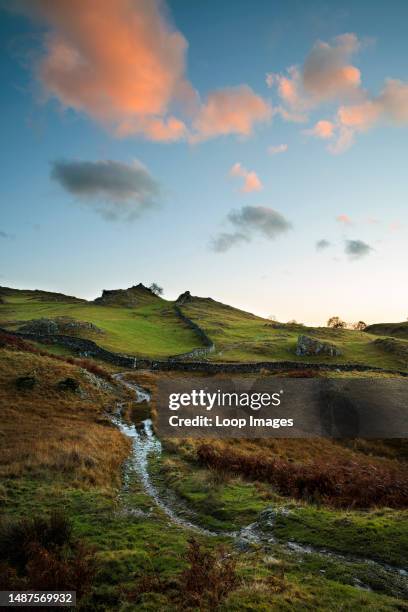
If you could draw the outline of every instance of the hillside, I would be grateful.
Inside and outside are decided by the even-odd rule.
[[[0,346],[0,401],[2,409],[0,459],[0,588],[26,589],[77,590],[80,610],[110,611],[123,610],[198,610],[197,596],[206,601],[199,610],[318,610],[373,610],[387,612],[406,609],[407,581],[397,568],[407,566],[407,506],[395,484],[407,487],[406,448],[404,441],[268,440],[218,440],[210,449],[200,440],[163,440],[160,445],[141,435],[135,445],[123,432],[135,430],[128,418],[138,421],[151,411],[149,405],[135,404],[129,388],[91,361],[58,358],[40,354],[22,340]],[[315,485],[312,497],[304,487],[294,493],[272,483],[265,468],[272,466],[277,466],[291,476],[299,475]],[[136,382],[151,392],[154,413],[160,377],[172,374],[132,372],[125,377],[128,383]],[[345,495],[350,477],[337,492],[342,468],[356,480],[359,506],[350,508]],[[387,495],[387,505],[366,498],[371,491]],[[327,497],[328,476],[335,479],[334,495]],[[260,532],[262,540],[247,538]],[[115,425],[120,420],[122,434]]]
[[[407,368],[407,360],[404,356],[388,350],[376,342],[377,336],[366,332],[320,327],[315,328],[296,324],[286,324],[270,321],[225,305],[210,298],[201,298],[183,294],[181,301],[181,306],[184,313],[202,328],[215,343],[216,350],[209,358],[216,361],[274,361],[281,360],[318,362],[335,360],[336,363],[359,363],[386,368]],[[304,357],[296,355],[296,345],[300,334],[310,336],[324,343],[330,343],[339,348],[341,355],[335,358],[321,355]]]
[[[104,291],[101,297],[92,302],[51,293],[0,288],[0,325],[11,330],[17,330],[24,322],[42,318],[53,319],[57,317],[69,317],[77,321],[91,323],[104,333],[96,335],[91,331],[80,335],[96,341],[101,346],[109,350],[128,354],[164,358],[170,355],[187,352],[197,346],[197,339],[193,331],[186,326],[175,313],[172,303],[154,295],[141,284],[128,290]]]
[[[408,321],[398,323],[379,323],[368,326],[365,330],[368,333],[373,334],[379,336],[388,336],[395,337],[408,340]]]
[[[92,340],[105,349],[131,356],[164,359],[174,355],[187,354],[194,349],[205,347],[209,340],[216,347],[211,353],[197,356],[219,362],[250,362],[273,361],[321,362],[345,364],[360,364],[398,370],[407,369],[408,336],[404,336],[408,328],[408,324],[382,324],[372,325],[364,331],[307,327],[300,324],[286,324],[270,321],[212,299],[192,296],[187,290],[175,302],[166,300],[154,294],[141,283],[127,289],[104,290],[101,296],[92,301],[83,300],[57,293],[0,288],[0,326],[12,331],[21,331],[45,329],[47,333],[71,335]],[[319,343],[335,347],[336,356],[318,354],[298,355],[296,351],[299,336],[305,336]],[[378,334],[398,338],[398,345],[378,341]]]

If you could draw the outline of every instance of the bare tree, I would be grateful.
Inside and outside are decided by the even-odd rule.
[[[363,321],[360,320],[352,325],[352,329],[359,331],[364,331],[367,326],[367,324]]]
[[[327,327],[329,327],[335,329],[344,329],[347,327],[347,323],[337,316],[331,316],[327,322]]]
[[[150,291],[155,295],[157,296],[161,296],[163,293],[163,288],[158,285],[157,283],[153,282],[149,287]]]

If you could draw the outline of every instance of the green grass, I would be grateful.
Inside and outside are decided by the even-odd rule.
[[[97,305],[85,302],[76,303],[59,301],[43,301],[28,292],[16,292],[6,297],[7,303],[0,305],[0,323],[12,329],[18,327],[19,322],[45,317],[50,318],[61,316],[68,316],[80,321],[89,321],[102,330],[105,334],[81,334],[95,341],[101,346],[110,350],[137,356],[147,356],[155,358],[161,358],[188,351],[200,345],[198,338],[176,315],[171,303],[154,297],[150,302],[144,300],[139,307],[133,308]]]
[[[283,542],[293,540],[300,543],[328,549],[338,552],[368,558],[401,567],[408,565],[408,512],[383,509],[368,511],[348,511],[336,510],[300,503],[277,495],[269,485],[262,483],[252,483],[237,477],[225,477],[224,481],[217,481],[215,475],[209,470],[185,462],[175,455],[165,453],[159,462],[151,465],[151,471],[159,486],[173,490],[182,501],[192,508],[200,524],[207,528],[220,531],[233,531],[252,523],[257,517],[260,511],[268,507],[285,508],[285,512],[277,513],[273,534],[279,540]]]
[[[336,330],[325,328],[311,328],[300,325],[281,325],[209,299],[195,297],[182,305],[183,312],[204,329],[215,344],[217,350],[209,356],[210,360],[226,362],[259,361],[292,361],[314,363],[362,364],[387,369],[408,370],[407,360],[403,353],[388,350],[379,343],[375,344],[377,329],[394,335],[393,324],[371,326],[373,333],[348,330]],[[106,349],[140,357],[164,358],[186,352],[201,345],[200,338],[175,314],[174,303],[149,295],[145,290],[140,292],[140,300],[137,288],[131,290],[138,300],[137,307],[123,307],[123,294],[118,299],[118,304],[105,305],[71,299],[33,291],[8,290],[4,295],[5,303],[0,304],[0,324],[14,330],[24,321],[41,318],[70,317],[80,321],[89,321],[105,333],[81,332],[82,336],[93,340]],[[297,357],[295,350],[299,334],[310,335],[324,342],[335,344],[342,353],[340,357]],[[408,324],[394,324],[404,330],[408,328]],[[400,342],[408,345],[402,334]]]
[[[76,366],[29,353],[2,350],[2,367],[3,431],[0,435],[8,443],[1,446],[1,465],[6,469],[19,455],[21,463],[19,470],[5,471],[0,488],[0,512],[3,518],[41,517],[55,510],[63,511],[74,525],[74,535],[94,546],[99,568],[87,610],[121,612],[139,610],[181,612],[175,604],[180,573],[186,568],[186,552],[191,532],[173,523],[145,492],[137,474],[131,472],[125,489],[120,488],[120,465],[127,451],[125,439],[104,421],[107,408],[127,398],[113,388],[103,391],[87,380]],[[164,496],[174,493],[190,508],[196,523],[222,530],[236,529],[254,521],[261,510],[268,506],[291,508],[290,514],[277,516],[274,534],[283,542],[290,539],[403,565],[407,548],[407,520],[402,512],[384,510],[370,513],[356,512],[339,512],[292,502],[276,495],[268,484],[244,481],[236,476],[228,477],[199,467],[180,452],[166,450],[160,459],[152,459],[150,469],[154,480]],[[236,559],[239,584],[218,607],[226,612],[246,610],[260,611],[291,610],[386,611],[407,609],[394,581],[367,563],[344,563],[315,555],[290,554],[281,543],[272,543],[266,549],[256,546],[245,551],[236,548],[231,538],[199,535],[198,539],[205,548],[212,549],[222,543],[226,553]],[[51,459],[69,444],[75,445],[75,457],[94,457],[94,478],[79,478],[83,470],[82,464],[69,463],[66,469]],[[165,586],[158,592],[144,592],[136,602],[129,602],[127,594],[142,576],[158,576]],[[84,394],[72,397],[55,390],[56,381],[68,374],[79,377]],[[30,367],[35,367],[38,390],[19,392],[12,383],[15,376],[25,372]],[[94,442],[108,435],[116,440],[116,446],[105,444],[91,448],[89,435],[92,425],[95,431]],[[30,457],[35,442],[43,452],[41,465],[35,465]],[[374,592],[361,591],[355,587],[355,578],[372,588]],[[112,452],[123,443],[121,458],[115,462]],[[53,418],[54,422],[52,433],[45,427]],[[49,446],[50,434],[55,434],[55,444]],[[103,470],[99,467],[98,457],[103,457]]]
[[[337,330],[319,327],[315,328],[298,325],[278,325],[264,319],[205,298],[194,298],[182,307],[184,313],[202,327],[214,342],[216,346],[216,352],[211,355],[211,359],[218,361],[281,361],[285,360],[314,363],[358,363],[390,369],[407,369],[406,361],[383,350],[374,344],[377,336],[364,332],[349,330]],[[335,344],[343,354],[338,357],[299,357],[294,353],[299,334],[310,335],[324,342]]]
[[[399,338],[404,339],[408,339],[408,321],[400,323],[380,323],[371,325],[367,327],[367,331],[371,334],[382,336],[390,336]]]
[[[8,500],[1,509],[10,516],[36,516],[62,507],[73,523],[74,533],[95,546],[99,569],[91,602],[92,610],[178,610],[169,598],[171,593],[145,593],[135,605],[126,601],[126,592],[133,589],[138,578],[144,575],[156,575],[172,584],[185,567],[185,553],[190,533],[172,524],[144,493],[137,479],[131,480],[129,492],[119,500],[118,496],[97,489],[83,490],[27,479],[4,482]],[[404,601],[391,596],[392,586],[381,582],[381,575],[375,574],[368,564],[345,565],[337,561],[309,555],[300,559],[296,554],[289,557],[276,544],[269,553],[258,549],[242,553],[236,552],[226,540],[227,549],[238,561],[237,569],[241,585],[229,595],[220,608],[226,612],[246,610],[289,610],[344,610],[357,611],[364,610],[387,611],[404,609]],[[358,590],[353,585],[356,577],[377,591],[372,593]],[[214,548],[222,539],[199,537],[204,546]],[[282,570],[284,574],[283,591],[274,592],[270,581],[276,579],[279,586]],[[126,504],[143,512],[140,516],[133,516],[123,511]]]

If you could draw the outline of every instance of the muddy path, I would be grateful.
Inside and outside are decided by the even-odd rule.
[[[146,493],[159,508],[167,515],[171,522],[183,528],[208,537],[221,537],[230,538],[238,549],[244,552],[250,550],[254,544],[267,550],[276,545],[290,555],[304,556],[314,554],[321,556],[328,560],[337,561],[346,564],[367,564],[374,572],[382,575],[386,574],[388,579],[393,583],[394,589],[400,596],[408,598],[408,573],[407,568],[398,568],[381,562],[346,554],[339,553],[323,548],[317,548],[293,541],[281,542],[274,537],[274,521],[279,510],[268,508],[261,512],[257,520],[253,523],[236,531],[229,532],[223,531],[211,531],[199,525],[194,519],[194,512],[184,508],[180,501],[163,494],[154,483],[149,472],[149,459],[154,457],[160,458],[162,451],[162,444],[154,432],[151,419],[145,419],[139,428],[134,424],[130,424],[123,419],[119,405],[113,421],[123,433],[132,440],[132,453],[127,466],[127,470],[137,474]],[[139,385],[125,379],[126,372],[113,375],[116,381],[134,393],[135,403],[150,402],[150,393]],[[370,587],[362,583],[356,578],[356,586],[370,591]],[[125,480],[130,475],[125,473]]]

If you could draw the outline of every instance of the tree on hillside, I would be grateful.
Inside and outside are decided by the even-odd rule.
[[[360,320],[352,325],[353,330],[362,331],[367,327],[367,324],[363,321]]]
[[[345,329],[347,325],[345,321],[343,321],[340,317],[336,316],[331,316],[327,322],[327,327],[329,327],[335,329]]]
[[[150,291],[155,295],[157,296],[161,296],[163,293],[163,288],[158,285],[158,284],[154,282],[149,287]]]

